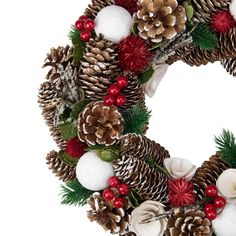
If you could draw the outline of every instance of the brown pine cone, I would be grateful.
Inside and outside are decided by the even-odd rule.
[[[128,79],[128,86],[122,90],[122,95],[123,93],[126,97],[126,103],[122,108],[123,110],[123,108],[127,110],[127,109],[131,109],[132,107],[138,103],[142,105],[145,105],[145,96],[142,85],[141,86],[140,81],[137,75],[136,75],[131,72],[124,72],[124,74]]]
[[[192,180],[195,189],[196,197],[198,200],[202,200],[205,196],[205,190],[207,186],[211,185],[215,185],[218,178],[225,170],[230,168],[230,166],[222,160],[219,154],[216,154],[209,159],[209,161],[205,161],[200,168],[198,168]]]
[[[86,9],[84,14],[90,18],[93,19],[97,16],[98,12],[102,10],[102,9],[106,7],[114,4],[114,0],[92,0],[92,2]]]
[[[167,187],[168,178],[163,174],[158,172],[155,167],[151,167],[142,160],[137,159],[135,156],[124,155],[113,163],[114,172],[116,176],[126,183],[132,188],[137,191],[143,200],[152,200],[160,202],[163,204],[167,204],[168,186]]]
[[[114,144],[120,139],[124,129],[122,117],[118,110],[115,106],[107,106],[102,102],[92,102],[88,104],[85,108],[80,114],[78,120],[78,135],[81,141],[85,142],[89,145],[93,145],[97,144],[109,146]]]
[[[46,162],[49,167],[49,169],[57,176],[55,177],[59,177],[59,180],[66,182],[70,180],[72,180],[76,178],[76,172],[75,167],[65,164],[59,157],[57,152],[55,151],[50,151],[52,152],[48,153],[46,158],[47,162]]]
[[[222,66],[225,68],[228,73],[234,76],[236,76],[236,57],[233,57],[233,58],[222,60],[224,61],[221,61]]]
[[[111,42],[106,40],[101,36],[100,36],[95,39],[92,39],[87,43],[83,58],[81,62],[81,72],[79,76],[79,85],[84,91],[86,98],[93,100],[102,100],[104,96],[107,92],[109,86],[113,83],[115,78],[119,72],[118,65],[118,54],[117,49],[118,51],[117,45]]]
[[[137,26],[140,33],[139,34],[142,38],[147,39],[151,39],[151,41],[159,43],[164,39],[171,39],[175,37],[179,33],[185,30],[186,26],[185,24],[187,19],[185,9],[183,6],[179,5],[177,0],[167,0],[169,1],[161,0],[141,0],[138,4],[140,9],[135,15],[135,22]]]
[[[218,11],[227,10],[228,10],[229,6],[229,5],[231,2],[231,0],[192,0],[191,3],[194,9],[194,14],[193,21],[198,22],[209,22],[211,19],[212,14],[213,14]]]
[[[191,209],[179,208],[174,211],[174,212],[168,220],[166,235],[169,236],[210,236],[212,235],[211,222],[206,218],[205,213],[199,210]]]
[[[105,229],[106,231],[110,231],[111,234],[118,234],[118,233],[122,235],[127,232],[130,220],[130,216],[128,212],[127,213],[128,208],[128,204],[125,204],[124,208],[114,208],[110,203],[105,201],[101,195],[100,193],[95,193],[89,198],[88,203],[92,209],[88,211],[88,217],[92,222],[95,221]]]
[[[121,138],[120,143],[121,147],[123,151],[122,154],[132,156],[136,158],[145,162],[146,161],[150,158],[152,158],[155,164],[160,165],[158,166],[163,166],[163,162],[165,158],[169,158],[170,156],[168,151],[163,147],[159,144],[154,141],[153,141],[142,135],[132,134],[126,134]]]

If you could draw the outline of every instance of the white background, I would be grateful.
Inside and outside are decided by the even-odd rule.
[[[19,235],[30,236],[55,235],[59,236],[66,235],[105,235],[102,229],[95,224],[91,224],[87,218],[85,209],[61,206],[59,197],[60,183],[47,169],[45,162],[46,153],[56,148],[43,121],[36,101],[39,84],[43,82],[46,71],[40,69],[46,54],[52,46],[64,45],[69,43],[67,35],[70,26],[82,13],[89,1],[75,0],[66,1],[54,0],[28,1],[30,0],[12,1],[1,1],[0,10],[0,74],[1,78],[0,95],[0,140],[1,153],[0,170],[0,236],[14,236]],[[236,92],[236,80],[225,72],[218,63],[198,68],[192,68],[180,62],[170,67],[154,98],[147,101],[153,112],[148,136],[165,146],[173,156],[188,158],[193,162],[198,165],[215,152],[215,147],[212,135],[220,133],[223,127],[232,130],[236,135],[236,114],[235,110]]]

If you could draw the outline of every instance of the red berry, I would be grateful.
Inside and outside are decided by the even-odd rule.
[[[89,19],[89,17],[85,15],[83,15],[79,17],[79,20],[85,21],[85,20]]]
[[[75,23],[75,25],[77,29],[77,30],[81,31],[84,30],[84,21],[80,20],[77,20]]]
[[[124,106],[126,102],[126,97],[123,95],[118,95],[116,98],[116,102],[115,100],[116,105],[122,107],[120,106]]]
[[[116,208],[123,208],[125,199],[126,198],[116,197],[113,203],[113,206]]]
[[[114,95],[112,96],[116,96],[120,94],[120,90],[118,86],[114,85],[111,85],[108,90],[109,94]]]
[[[90,31],[94,30],[95,26],[95,22],[93,20],[89,19],[87,19],[84,23],[85,30],[86,29]]]
[[[105,96],[104,97],[104,101],[105,105],[110,106],[114,105],[115,101],[115,97],[112,95],[107,95]]]
[[[210,220],[212,220],[216,219],[217,215],[217,213],[216,209],[210,209],[206,212],[205,213],[206,217]]]
[[[103,197],[106,201],[110,201],[114,199],[115,198],[115,194],[111,189],[107,189],[103,191]]]
[[[80,37],[83,41],[88,42],[91,37],[92,36],[90,31],[86,30],[85,30],[80,33]]]
[[[204,209],[205,215],[209,210],[213,209],[216,209],[214,205],[209,203],[205,205]]]
[[[125,76],[121,76],[117,77],[116,84],[117,82],[117,85],[121,88],[127,87],[128,83],[128,78]]]
[[[114,176],[110,178],[109,178],[108,182],[110,187],[117,188],[118,188],[118,187],[120,183],[120,181],[118,177]]]
[[[124,195],[128,195],[130,190],[128,185],[125,183],[123,183],[119,185],[118,190],[120,194]]]
[[[226,202],[225,198],[221,197],[218,197],[214,199],[214,203],[215,207],[220,208],[224,208],[226,204]]]
[[[217,197],[218,193],[218,190],[216,186],[214,185],[209,185],[205,190],[205,192],[206,196],[211,197]]]

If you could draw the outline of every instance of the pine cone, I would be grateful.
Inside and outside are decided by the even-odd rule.
[[[114,1],[112,0],[92,0],[92,4],[91,4],[87,7],[85,11],[85,15],[92,19],[95,19],[97,15],[102,9],[106,7],[114,4]]]
[[[122,234],[126,232],[128,228],[130,220],[130,216],[127,211],[128,209],[128,204],[125,204],[124,208],[115,208],[108,203],[110,202],[106,202],[103,198],[100,193],[95,193],[89,198],[88,203],[92,209],[88,211],[88,217],[92,222],[95,221],[100,225],[107,231],[110,231],[111,234],[118,234],[116,233]]]
[[[166,234],[168,236],[210,236],[212,235],[211,222],[206,218],[205,213],[199,210],[191,209],[179,208],[174,211],[174,212],[169,219]]]
[[[78,120],[78,135],[81,141],[85,142],[89,145],[93,145],[97,144],[109,146],[115,144],[120,138],[122,134],[124,129],[122,116],[121,115],[115,106],[107,106],[102,102],[90,102],[80,114]]]
[[[236,76],[236,57],[233,57],[233,58],[222,60],[224,61],[221,61],[222,66],[226,69],[228,73],[234,76]]]
[[[228,10],[231,0],[192,0],[191,3],[194,9],[194,14],[193,21],[198,22],[209,22],[211,19],[212,14],[213,14],[218,11],[227,10]]]
[[[136,190],[140,195],[143,200],[153,200],[165,204],[167,203],[168,188],[167,184],[168,180],[164,174],[158,172],[155,167],[150,167],[142,160],[136,158],[135,156],[123,155],[122,157],[113,163],[114,171],[116,176],[126,183],[132,188]]]
[[[116,76],[119,72],[118,65],[118,56],[117,49],[118,51],[117,45],[111,42],[104,39],[101,35],[95,39],[90,39],[86,46],[85,52],[83,57],[83,61],[81,61],[81,72],[79,82],[79,84],[85,93],[85,97],[92,100],[102,100],[104,96],[107,92],[109,86],[113,83]]]
[[[158,166],[163,166],[163,162],[165,158],[169,158],[170,156],[168,151],[163,147],[159,144],[154,141],[152,141],[146,137],[141,135],[133,134],[126,134],[121,138],[120,143],[121,147],[123,151],[122,155],[127,155],[132,156],[140,160],[145,162],[146,161],[150,158],[152,158],[155,164],[160,165]]]
[[[156,43],[162,42],[163,38],[168,40],[173,38],[179,33],[185,30],[186,26],[185,24],[187,19],[185,9],[183,6],[179,5],[177,0],[171,0],[167,1],[161,0],[140,0],[138,6],[139,4],[140,9],[135,15],[135,22],[137,26],[140,33],[139,34],[142,38],[146,39],[150,38],[152,42],[158,42]]]
[[[192,180],[195,189],[196,197],[198,200],[202,200],[205,196],[205,188],[210,185],[215,185],[218,178],[225,170],[229,168],[229,165],[222,160],[219,154],[215,154],[217,155],[212,156],[209,161],[205,161],[200,168],[198,168]]]
[[[75,167],[70,166],[61,161],[61,160],[59,157],[57,152],[55,151],[51,151],[51,152],[47,154],[46,161],[47,159],[47,165],[49,165],[49,169],[58,177],[59,177],[59,180],[66,182],[70,180],[72,180],[76,178],[76,174]]]
[[[138,78],[138,76],[131,72],[124,72],[124,74],[128,79],[128,86],[122,90],[122,95],[123,93],[126,97],[126,104],[121,108],[126,110],[131,108],[138,103],[142,105],[145,105],[145,97],[142,86],[140,83],[140,81]]]

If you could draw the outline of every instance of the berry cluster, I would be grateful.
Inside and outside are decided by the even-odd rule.
[[[108,90],[108,94],[104,97],[104,103],[109,106],[115,105],[120,106],[120,107],[125,105],[126,101],[126,96],[121,94],[121,90],[126,87],[127,87],[128,83],[128,78],[125,76],[118,76],[116,80],[116,83],[110,86]]]
[[[224,197],[218,196],[218,190],[216,186],[214,185],[209,185],[205,190],[205,192],[206,196],[211,198],[211,201],[205,205],[204,210],[205,213],[207,218],[210,220],[215,220],[218,214],[217,209],[222,209],[225,207],[226,203],[226,201]]]
[[[91,30],[92,31],[93,31],[95,27],[95,22],[91,19],[84,15],[80,16],[79,19],[75,22],[75,26],[77,30],[81,32],[80,35],[81,40],[85,41],[86,42],[90,41],[89,40],[92,36]]]
[[[109,178],[108,182],[110,187],[109,188],[104,190],[103,193],[103,198],[107,201],[112,201],[113,206],[116,208],[123,208],[124,204],[126,200],[125,196],[127,196],[128,195],[130,190],[128,185],[125,183],[121,183],[118,177],[114,176],[110,178]]]

